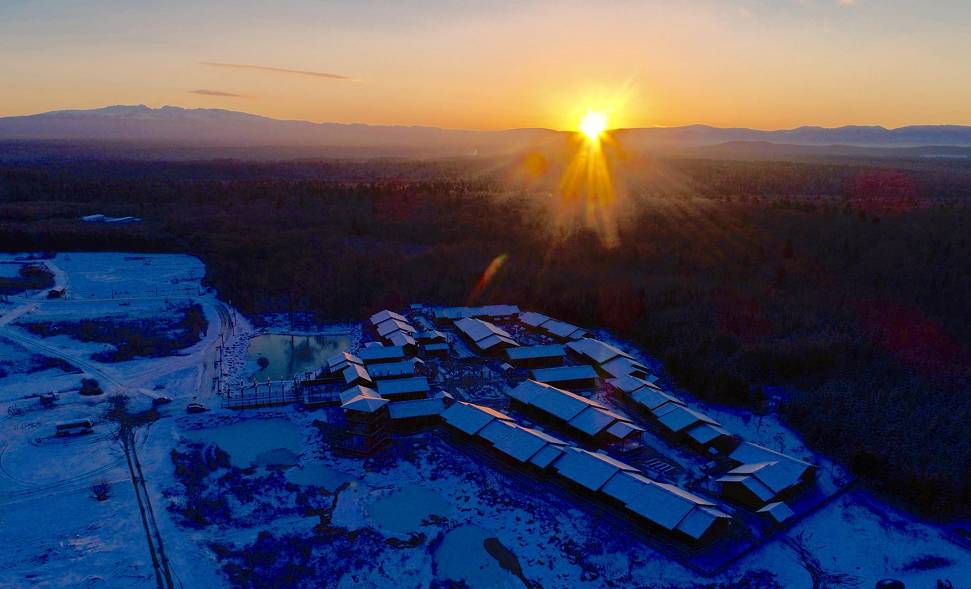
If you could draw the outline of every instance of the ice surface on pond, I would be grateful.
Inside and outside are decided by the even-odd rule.
[[[452,514],[452,506],[435,491],[420,487],[407,487],[386,497],[381,498],[368,507],[368,513],[378,527],[396,534],[404,534],[421,530],[422,522],[432,516],[446,517]]]
[[[294,376],[318,369],[324,364],[327,358],[347,349],[350,345],[350,337],[346,335],[310,335],[264,334],[251,338],[247,354],[247,365],[251,378],[259,381],[270,380],[288,380]],[[261,357],[269,361],[265,368],[260,368],[258,362]]]
[[[318,486],[323,488],[329,492],[334,492],[344,484],[356,480],[352,476],[330,467],[320,464],[309,464],[302,467],[288,470],[286,474],[287,480],[293,484],[305,486]]]
[[[242,468],[254,465],[274,465],[273,458],[281,456],[280,450],[288,451],[294,455],[299,455],[303,450],[304,442],[302,432],[298,426],[284,419],[270,419],[268,420],[250,420],[204,429],[188,431],[185,435],[190,441],[216,445],[228,453],[233,464]]]
[[[495,535],[482,528],[470,525],[457,528],[447,533],[435,554],[435,560],[440,577],[457,581],[464,581],[472,589],[522,588],[524,583],[500,566],[498,562],[485,548],[485,541]]]

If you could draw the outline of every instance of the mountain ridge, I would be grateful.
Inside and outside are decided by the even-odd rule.
[[[500,130],[452,129],[421,125],[378,125],[279,119],[226,109],[167,106],[153,108],[143,105],[116,105],[93,109],[70,109],[18,116],[0,117],[0,140],[127,141],[156,141],[195,145],[252,146],[256,145],[354,147],[408,146],[469,151],[523,148],[568,138],[572,133],[542,128],[523,128]],[[892,129],[876,125],[850,125],[832,128],[806,124],[790,129],[767,130],[694,124],[681,126],[616,129],[610,133],[627,148],[664,149],[706,146],[737,142],[759,142],[791,145],[885,147],[971,146],[971,126],[953,125],[911,125]]]

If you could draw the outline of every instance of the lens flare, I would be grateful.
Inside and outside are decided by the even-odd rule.
[[[608,120],[605,113],[594,111],[590,111],[580,120],[579,129],[590,141],[599,141],[600,137],[607,128]]]
[[[508,258],[508,254],[500,254],[492,260],[483,273],[470,294],[468,301],[468,305],[474,305],[483,292],[489,285]]]

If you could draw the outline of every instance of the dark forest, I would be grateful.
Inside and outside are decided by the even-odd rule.
[[[375,310],[415,302],[446,304],[513,303],[583,325],[604,327],[640,345],[663,362],[668,380],[710,402],[781,412],[811,446],[842,461],[873,488],[931,516],[967,515],[971,509],[971,310],[971,164],[956,160],[769,162],[638,159],[626,162],[628,183],[616,206],[617,239],[611,244],[566,212],[548,187],[518,170],[537,166],[470,160],[424,161],[385,160],[263,163],[226,161],[191,162],[64,161],[0,165],[0,249],[11,251],[174,251],[195,254],[207,264],[209,285],[248,315],[289,312],[314,321],[357,319]],[[144,222],[130,225],[82,224],[80,216],[94,213],[139,216]],[[500,255],[505,260],[488,285],[479,283],[485,268]]]

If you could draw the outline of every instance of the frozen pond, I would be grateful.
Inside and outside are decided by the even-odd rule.
[[[258,380],[287,380],[297,375],[320,368],[327,358],[348,348],[350,344],[350,335],[309,335],[265,334],[254,337],[250,341],[247,354],[247,364],[251,378]],[[262,357],[270,362],[265,368],[260,368],[258,361]]]
[[[300,427],[287,420],[279,419],[245,421],[187,432],[186,436],[190,441],[216,445],[228,453],[232,463],[242,468],[254,465],[260,466],[291,465],[296,463],[298,455],[303,451],[304,443]]]

